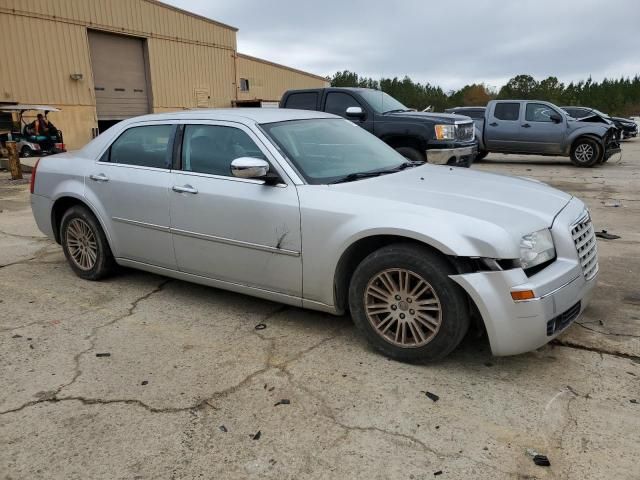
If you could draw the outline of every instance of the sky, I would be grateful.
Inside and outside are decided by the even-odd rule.
[[[440,86],[447,92],[471,83],[482,83],[499,88],[515,75],[527,72],[538,79],[555,76],[566,83],[591,77],[598,81],[606,77],[632,76],[640,72],[640,5],[637,0],[462,0],[451,1],[413,0],[378,1],[350,0],[311,2],[299,0],[163,0],[167,3],[236,27],[239,52],[259,57],[324,76],[343,70],[349,70],[375,79],[408,75],[415,81]]]

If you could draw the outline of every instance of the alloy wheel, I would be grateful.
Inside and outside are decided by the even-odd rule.
[[[87,271],[92,269],[96,263],[98,255],[98,248],[95,234],[87,222],[79,218],[74,218],[69,222],[66,232],[66,243],[70,256],[76,265],[81,269]]]
[[[366,314],[369,321],[379,335],[392,344],[405,348],[416,348],[424,346],[432,340],[439,330],[442,322],[442,307],[439,299],[433,287],[421,276],[409,270],[400,268],[384,270],[373,277],[368,283],[364,295],[364,302]]]
[[[594,154],[594,149],[590,144],[586,143],[581,143],[583,144],[578,145],[575,151],[575,155],[576,159],[580,162],[585,163],[589,162],[592,158]]]

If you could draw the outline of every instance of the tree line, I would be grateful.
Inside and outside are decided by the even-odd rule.
[[[566,84],[551,76],[539,81],[530,75],[522,74],[512,78],[498,90],[481,83],[466,85],[460,89],[446,92],[440,87],[425,83],[415,82],[407,76],[401,79],[397,77],[376,79],[360,76],[356,73],[345,70],[327,78],[333,87],[364,87],[382,90],[397,99],[408,107],[422,110],[430,106],[436,111],[458,106],[485,106],[488,101],[495,99],[530,99],[545,100],[560,106],[566,105],[591,107],[612,115],[626,116],[640,115],[640,74],[632,78],[606,79],[596,83],[590,78],[585,81],[573,82]]]

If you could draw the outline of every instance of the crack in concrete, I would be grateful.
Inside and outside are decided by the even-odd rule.
[[[0,265],[0,269],[22,264],[25,264],[34,260],[36,260],[42,256],[44,256],[45,251],[51,244],[51,242],[47,242],[47,245],[46,245],[35,252],[31,257],[13,262],[6,264]]]
[[[607,351],[600,348],[587,346],[576,343],[569,340],[563,340],[556,338],[550,344],[552,345],[581,350],[593,352],[602,355],[609,355],[614,357],[628,359],[633,361],[636,363],[640,363],[640,356],[634,355],[618,352]]]
[[[46,241],[50,242],[51,240],[47,237],[40,236],[24,235],[17,234],[8,232],[1,230],[0,231],[0,235],[3,235],[15,238],[27,239],[37,241]]]
[[[582,328],[595,333],[607,336],[623,337],[636,338],[640,338],[640,335],[626,334],[602,331],[594,328],[589,327],[584,324],[579,322],[574,323]]]

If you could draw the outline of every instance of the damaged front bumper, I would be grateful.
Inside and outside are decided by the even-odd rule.
[[[555,338],[580,316],[588,304],[597,282],[597,245],[593,242],[593,256],[582,247],[589,241],[575,228],[586,228],[587,217],[584,204],[575,197],[557,216],[551,229],[557,256],[555,261],[529,278],[521,268],[492,271],[481,271],[456,275],[449,277],[464,289],[477,307],[485,326],[493,355],[499,356],[520,354],[539,348]],[[534,299],[515,301],[511,295],[512,291],[534,291]],[[596,234],[590,224],[591,231],[584,235]]]

